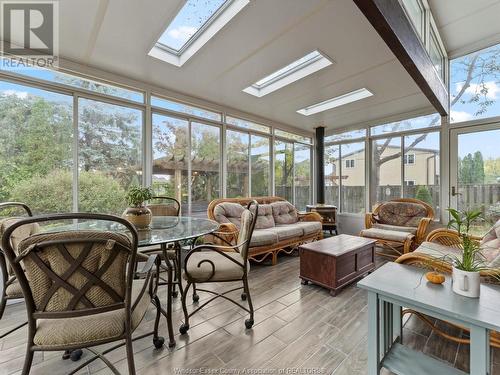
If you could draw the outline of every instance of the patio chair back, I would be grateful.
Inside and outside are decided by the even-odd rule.
[[[241,226],[239,232],[237,244],[238,244],[238,250],[244,261],[243,265],[246,264],[248,257],[248,252],[250,245],[251,238],[253,233],[258,215],[258,202],[254,200],[249,202],[246,210],[244,210],[241,216]]]
[[[147,207],[151,210],[153,217],[164,216],[180,216],[180,207],[181,207],[180,203],[177,199],[169,197],[163,196],[155,196],[148,202]]]
[[[137,231],[128,221],[115,216],[79,213],[70,213],[39,216],[20,220],[8,227],[2,238],[2,246],[21,286],[27,305],[30,328],[34,328],[33,319],[44,318],[65,318],[96,314],[122,308],[126,309],[126,321],[130,322],[131,291],[137,248]],[[63,228],[58,231],[34,234],[23,240],[16,250],[12,245],[11,237],[18,228],[35,223],[74,220],[97,220],[118,223],[129,232],[130,237],[123,233],[98,230],[76,230]]]

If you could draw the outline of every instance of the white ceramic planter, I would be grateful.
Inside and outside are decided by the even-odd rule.
[[[460,295],[473,298],[478,298],[480,295],[480,272],[469,272],[460,270],[453,267],[452,272],[452,287],[454,292]]]

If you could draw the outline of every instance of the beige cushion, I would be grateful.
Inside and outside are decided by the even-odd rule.
[[[274,220],[272,206],[269,204],[263,204],[258,206],[258,213],[256,222],[255,227],[255,229],[264,229],[271,228],[275,226],[275,222]],[[254,210],[254,206],[251,207],[252,214]]]
[[[496,238],[489,241],[481,243],[481,252],[484,257],[484,261],[488,267],[496,268],[500,268],[500,238]]]
[[[276,225],[285,224],[293,224],[298,222],[298,213],[295,207],[290,203],[286,201],[280,201],[271,203],[274,219]]]
[[[243,206],[237,203],[227,202],[223,202],[216,205],[214,209],[214,219],[219,223],[230,223],[235,224],[239,229],[240,225],[241,215],[245,209]]]
[[[377,228],[366,229],[361,231],[361,236],[371,238],[385,240],[390,241],[403,242],[414,236],[409,233],[397,231],[379,229]]]
[[[308,235],[322,231],[322,223],[316,221],[313,221],[309,222],[299,222],[293,225],[300,227],[301,229],[302,227],[303,233],[304,235]]]
[[[267,229],[271,231],[272,231],[278,235],[278,240],[281,241],[287,240],[293,238],[297,238],[303,236],[304,232],[302,228],[300,226],[293,224],[289,224],[291,225],[281,225],[274,227],[276,228]]]
[[[418,228],[414,227],[410,227],[398,226],[386,224],[375,223],[372,227],[385,230],[390,230],[406,232],[407,233],[416,234]]]
[[[492,240],[500,238],[500,220],[498,220],[493,226],[485,235],[482,239],[481,244],[483,244]]]
[[[124,333],[125,321],[125,309],[118,310],[81,317],[61,319],[40,319],[37,323],[37,329],[34,338],[34,344],[47,348],[65,345],[76,345],[80,344],[83,346],[94,341],[111,339],[119,337]],[[146,287],[145,291],[136,307],[132,313],[132,329],[134,330],[138,326],[148,309],[151,298]],[[132,307],[140,295],[145,279],[134,280],[132,291]]]
[[[272,232],[274,231],[263,229],[255,229],[252,236],[250,243],[251,248],[252,247],[256,247],[270,245],[274,244],[278,242],[278,237],[277,233]]]
[[[242,279],[244,271],[242,267],[218,253],[214,251],[205,251],[203,252],[196,252],[188,259],[187,266],[187,270],[191,279],[197,282],[212,281],[221,281],[237,279]],[[243,260],[240,254],[235,252],[228,252],[225,254],[243,264]],[[210,260],[215,266],[215,273],[213,270],[213,266],[208,262],[202,262],[198,268],[198,264],[204,260]],[[247,270],[249,270],[250,266],[249,262],[247,262]],[[186,280],[187,276],[184,272],[183,276]]]
[[[14,280],[14,282],[8,286],[7,285],[6,292],[7,297],[12,298],[23,298],[22,288],[17,280]]]
[[[424,241],[415,251],[416,253],[420,253],[432,256],[438,258],[442,258],[447,255],[461,256],[461,250],[457,248],[447,246],[432,242]]]

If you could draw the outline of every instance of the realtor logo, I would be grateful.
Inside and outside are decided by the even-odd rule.
[[[58,46],[58,1],[1,1],[1,15],[2,51],[5,57],[11,56],[15,56],[17,63],[32,66],[34,65],[43,67],[52,66],[57,62]]]

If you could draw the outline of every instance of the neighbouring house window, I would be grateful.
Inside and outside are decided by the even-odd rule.
[[[405,186],[415,186],[415,180],[405,180]]]
[[[500,76],[500,43],[491,47],[480,50],[461,57],[456,58],[450,61],[450,83],[449,87],[451,111],[450,116],[453,123],[477,119],[500,116],[500,86],[499,82]]]
[[[415,163],[415,154],[405,154],[404,157],[404,163],[410,165],[416,164]]]
[[[350,160],[345,160],[345,167],[348,168],[353,168],[355,167],[355,163],[354,159],[348,159]]]

